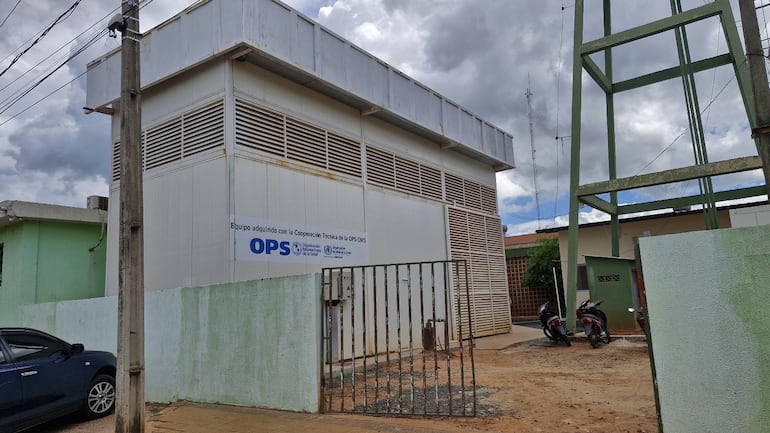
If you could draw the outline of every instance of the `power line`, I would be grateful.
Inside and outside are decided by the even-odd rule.
[[[5,24],[8,19],[12,14],[21,2],[21,0],[18,0],[16,3],[5,18],[3,20],[0,24],[0,29]]]
[[[100,20],[93,24],[71,39],[71,40],[64,44],[52,53],[30,68],[18,76],[13,80],[1,88],[0,87],[0,92],[2,92],[22,78],[31,72],[37,70],[39,66],[59,52],[74,42],[79,38],[112,16],[120,7],[113,9],[113,10]],[[14,98],[18,93],[23,91],[19,89],[0,103],[0,106],[6,104],[9,100]],[[25,84],[26,87],[32,84],[32,79]]]
[[[68,82],[59,87],[45,96],[36,101],[19,112],[15,114],[0,124],[0,128],[6,124],[20,115],[24,113],[46,99],[72,83],[86,74],[87,71],[83,71],[83,72]]]
[[[107,29],[103,29],[77,50],[59,65],[33,85],[12,97],[7,99],[1,104],[0,115],[4,113],[47,79],[69,62],[97,42],[98,39],[107,33]],[[0,124],[0,126],[4,125],[62,89],[84,75],[88,71],[85,71],[76,77],[57,89],[18,112]],[[81,36],[107,18],[112,16],[113,12],[120,8],[116,8],[109,14],[86,29],[73,39],[74,40]],[[155,0],[148,0],[143,2],[139,8],[139,11],[150,4]],[[46,59],[51,57],[54,54],[50,54]],[[70,43],[63,45],[66,46],[73,41],[68,42]],[[57,52],[63,48],[62,46]]]
[[[41,40],[45,37],[50,30],[57,24],[67,18],[74,10],[79,4],[82,0],[76,0],[74,4],[72,5],[63,13],[47,28],[43,32],[38,38],[34,40],[30,46],[29,46],[16,56],[6,68],[1,72],[0,71],[0,76],[4,75],[18,60]]]
[[[106,34],[107,30],[105,29],[96,35],[62,63],[38,81],[0,109],[0,116],[4,113],[20,100],[31,92],[52,75],[73,59],[95,43],[98,39]],[[2,124],[3,125],[20,114],[26,111],[30,108],[48,97],[55,92],[54,92],[42,98],[20,112],[11,117]],[[86,73],[84,72],[77,77],[79,77]]]

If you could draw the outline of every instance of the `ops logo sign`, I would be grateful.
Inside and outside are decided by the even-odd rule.
[[[253,238],[250,242],[250,249],[252,253],[269,255],[275,252],[282,256],[287,256],[291,254],[290,241],[285,241],[279,242],[278,240],[270,239]]]

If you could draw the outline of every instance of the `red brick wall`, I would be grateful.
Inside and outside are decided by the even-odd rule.
[[[511,316],[514,318],[537,318],[537,308],[543,303],[549,300],[554,301],[553,289],[549,288],[536,288],[522,287],[521,281],[526,271],[528,260],[528,256],[507,258],[506,261],[508,276],[509,294],[511,301]]]

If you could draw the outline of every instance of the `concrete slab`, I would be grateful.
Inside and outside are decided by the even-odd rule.
[[[545,338],[541,329],[517,325],[512,325],[510,333],[484,337],[475,339],[475,350],[499,350],[516,344],[541,338]]]

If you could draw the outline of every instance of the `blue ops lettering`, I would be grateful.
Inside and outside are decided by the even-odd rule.
[[[250,250],[255,254],[266,254],[268,255],[275,251],[279,250],[279,254],[283,256],[289,255],[291,253],[290,242],[287,241],[279,242],[273,239],[269,239],[253,238],[250,242]]]

